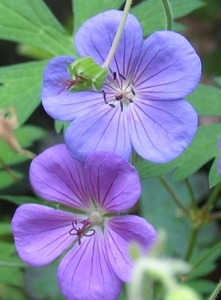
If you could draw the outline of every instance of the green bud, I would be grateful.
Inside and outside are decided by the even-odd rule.
[[[90,90],[100,91],[103,85],[106,78],[108,72],[108,68],[102,68],[101,66],[94,62],[94,60],[90,57],[83,57],[76,60],[71,64],[68,65],[68,69],[67,70],[70,74],[70,80],[67,82],[68,84],[66,89],[71,92]]]

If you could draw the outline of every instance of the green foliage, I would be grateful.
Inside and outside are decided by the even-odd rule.
[[[163,8],[161,0],[149,0],[147,1],[143,1],[131,9],[131,13],[135,15],[139,20],[142,26],[143,30],[145,36],[149,35],[155,31],[160,30],[165,30],[165,17]],[[177,0],[170,0],[170,4],[172,9],[173,19],[176,19],[188,14],[198,8],[204,5],[204,2],[200,0],[187,0],[183,1]],[[185,27],[179,23],[174,23],[174,30],[179,31],[185,29]]]
[[[153,177],[161,175],[166,173],[171,170],[176,169],[172,180],[175,182],[186,178],[195,172],[201,167],[212,159],[213,159],[219,156],[218,144],[218,140],[221,132],[221,124],[211,124],[213,125],[200,126],[192,142],[186,150],[178,157],[172,161],[164,164],[156,164],[146,161],[141,162],[137,167],[141,179]],[[213,167],[210,172],[210,176],[211,180],[210,185],[211,187],[216,182],[220,182],[221,179],[216,169]]]
[[[194,107],[199,115],[202,116],[216,116],[220,115],[221,111],[221,90],[217,88],[211,86],[201,85],[203,84],[199,85],[195,91],[185,98],[194,106]]]
[[[183,257],[187,250],[184,246],[189,237],[191,229],[191,223],[182,211],[178,208],[171,195],[162,183],[162,181],[157,178],[150,178],[142,181],[142,193],[140,201],[140,211],[142,216],[149,222],[153,224],[158,230],[162,228],[167,231],[168,237],[166,252],[168,254]],[[188,206],[191,202],[191,197],[185,183],[181,181],[176,183],[172,183],[172,174],[168,174],[164,176],[164,180],[170,185],[172,189],[179,197],[182,202],[182,204]],[[190,176],[190,183],[194,188],[195,196],[198,202],[206,195],[208,189],[207,178],[202,174]]]
[[[27,268],[25,269],[24,278],[25,287],[27,294],[32,298],[30,299],[47,300],[61,300],[65,299],[61,294],[58,287],[56,275],[58,266],[57,264],[53,265],[52,265],[39,268]]]
[[[83,23],[88,19],[102,12],[113,9],[118,9],[123,5],[124,1],[125,0],[98,0],[94,1],[82,0],[72,0],[73,5],[74,21],[74,32],[76,32]]]
[[[54,55],[73,55],[73,43],[71,38],[50,11],[43,1],[35,0],[30,1],[28,0],[11,1],[5,0],[0,0],[0,38],[16,42],[33,45],[41,48]]]
[[[40,95],[42,80],[42,74],[45,67],[47,61],[43,61],[41,62],[32,62],[23,64],[19,64],[15,66],[4,67],[0,68],[0,83],[3,84],[0,88],[1,97],[0,98],[0,104],[1,108],[7,108],[14,107],[15,109],[19,124],[22,124],[26,121],[39,105],[41,100]]]

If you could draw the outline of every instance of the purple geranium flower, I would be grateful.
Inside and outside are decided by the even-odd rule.
[[[42,94],[42,102],[45,109],[53,118],[64,121],[72,121],[65,134],[65,139],[68,149],[74,158],[83,162],[89,153],[99,150],[111,151],[129,160],[133,148],[142,157],[153,162],[167,162],[178,156],[190,143],[196,131],[198,120],[196,112],[190,104],[182,99],[196,88],[201,74],[201,62],[195,51],[188,41],[180,34],[169,31],[162,31],[156,32],[143,41],[142,29],[137,19],[133,16],[129,15],[118,47],[114,57],[109,67],[109,72],[103,90],[99,92],[92,91],[72,92],[61,88],[62,83],[68,82],[70,75],[67,70],[67,64],[72,63],[75,58],[68,56],[62,56],[52,59],[46,67],[44,74]],[[100,14],[88,20],[77,32],[75,38],[75,46],[80,56],[91,56],[100,66],[104,63],[114,39],[123,12],[111,10]]]
[[[135,169],[127,162],[115,154],[106,152],[96,152],[89,156],[84,165],[71,157],[64,145],[58,145],[48,149],[33,160],[30,170],[30,177],[31,183],[36,193],[48,201],[55,201],[70,208],[77,210],[77,212],[65,211],[57,209],[36,204],[25,204],[20,206],[13,217],[12,224],[16,247],[20,256],[24,261],[33,266],[42,266],[51,262],[55,259],[64,251],[71,246],[69,250],[61,260],[58,270],[58,280],[61,291],[67,299],[76,300],[112,300],[117,299],[121,291],[121,281],[130,281],[133,264],[128,252],[129,242],[134,241],[141,245],[141,250],[145,252],[152,246],[156,238],[156,233],[153,227],[142,218],[134,215],[125,215],[120,213],[130,208],[137,202],[141,189],[138,175]]]

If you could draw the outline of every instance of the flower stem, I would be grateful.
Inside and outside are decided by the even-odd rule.
[[[189,211],[187,207],[184,206],[179,198],[174,191],[167,182],[162,176],[158,176],[158,178],[161,182],[171,195],[174,201],[178,206],[185,214],[189,215]]]
[[[102,68],[104,68],[108,67],[115,53],[119,42],[123,31],[124,27],[129,11],[132,4],[132,0],[127,0],[125,5],[123,15],[120,23],[116,34],[112,45],[107,57],[105,61],[102,66]]]
[[[215,289],[209,299],[210,300],[215,300],[221,290],[221,279],[220,281]]]
[[[190,195],[191,206],[194,208],[197,208],[197,204],[196,201],[197,203],[195,196],[194,191],[192,187],[188,178],[186,178],[185,181],[186,184]]]
[[[186,252],[185,259],[187,261],[189,261],[193,252],[194,247],[196,243],[197,234],[198,232],[198,228],[193,228],[191,234],[188,247]]]
[[[173,19],[172,12],[169,1],[167,0],[161,0],[163,5],[165,15],[166,19],[166,30],[172,30],[173,24]]]

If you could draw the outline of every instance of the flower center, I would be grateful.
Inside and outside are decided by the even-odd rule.
[[[81,245],[81,238],[84,236],[89,237],[94,235],[95,234],[95,230],[93,229],[89,229],[91,225],[102,225],[104,219],[102,214],[98,211],[93,211],[89,216],[89,218],[78,223],[77,220],[73,220],[72,223],[72,228],[69,232],[70,235],[76,235],[78,239],[78,244]]]
[[[113,108],[115,108],[118,104],[120,107],[121,111],[123,111],[124,106],[133,103],[133,99],[135,95],[134,86],[134,85],[133,81],[129,79],[129,80],[125,78],[122,74],[114,72],[113,71],[113,76],[112,78],[109,74],[107,77],[107,81],[104,85],[102,92],[105,103],[109,105]]]

